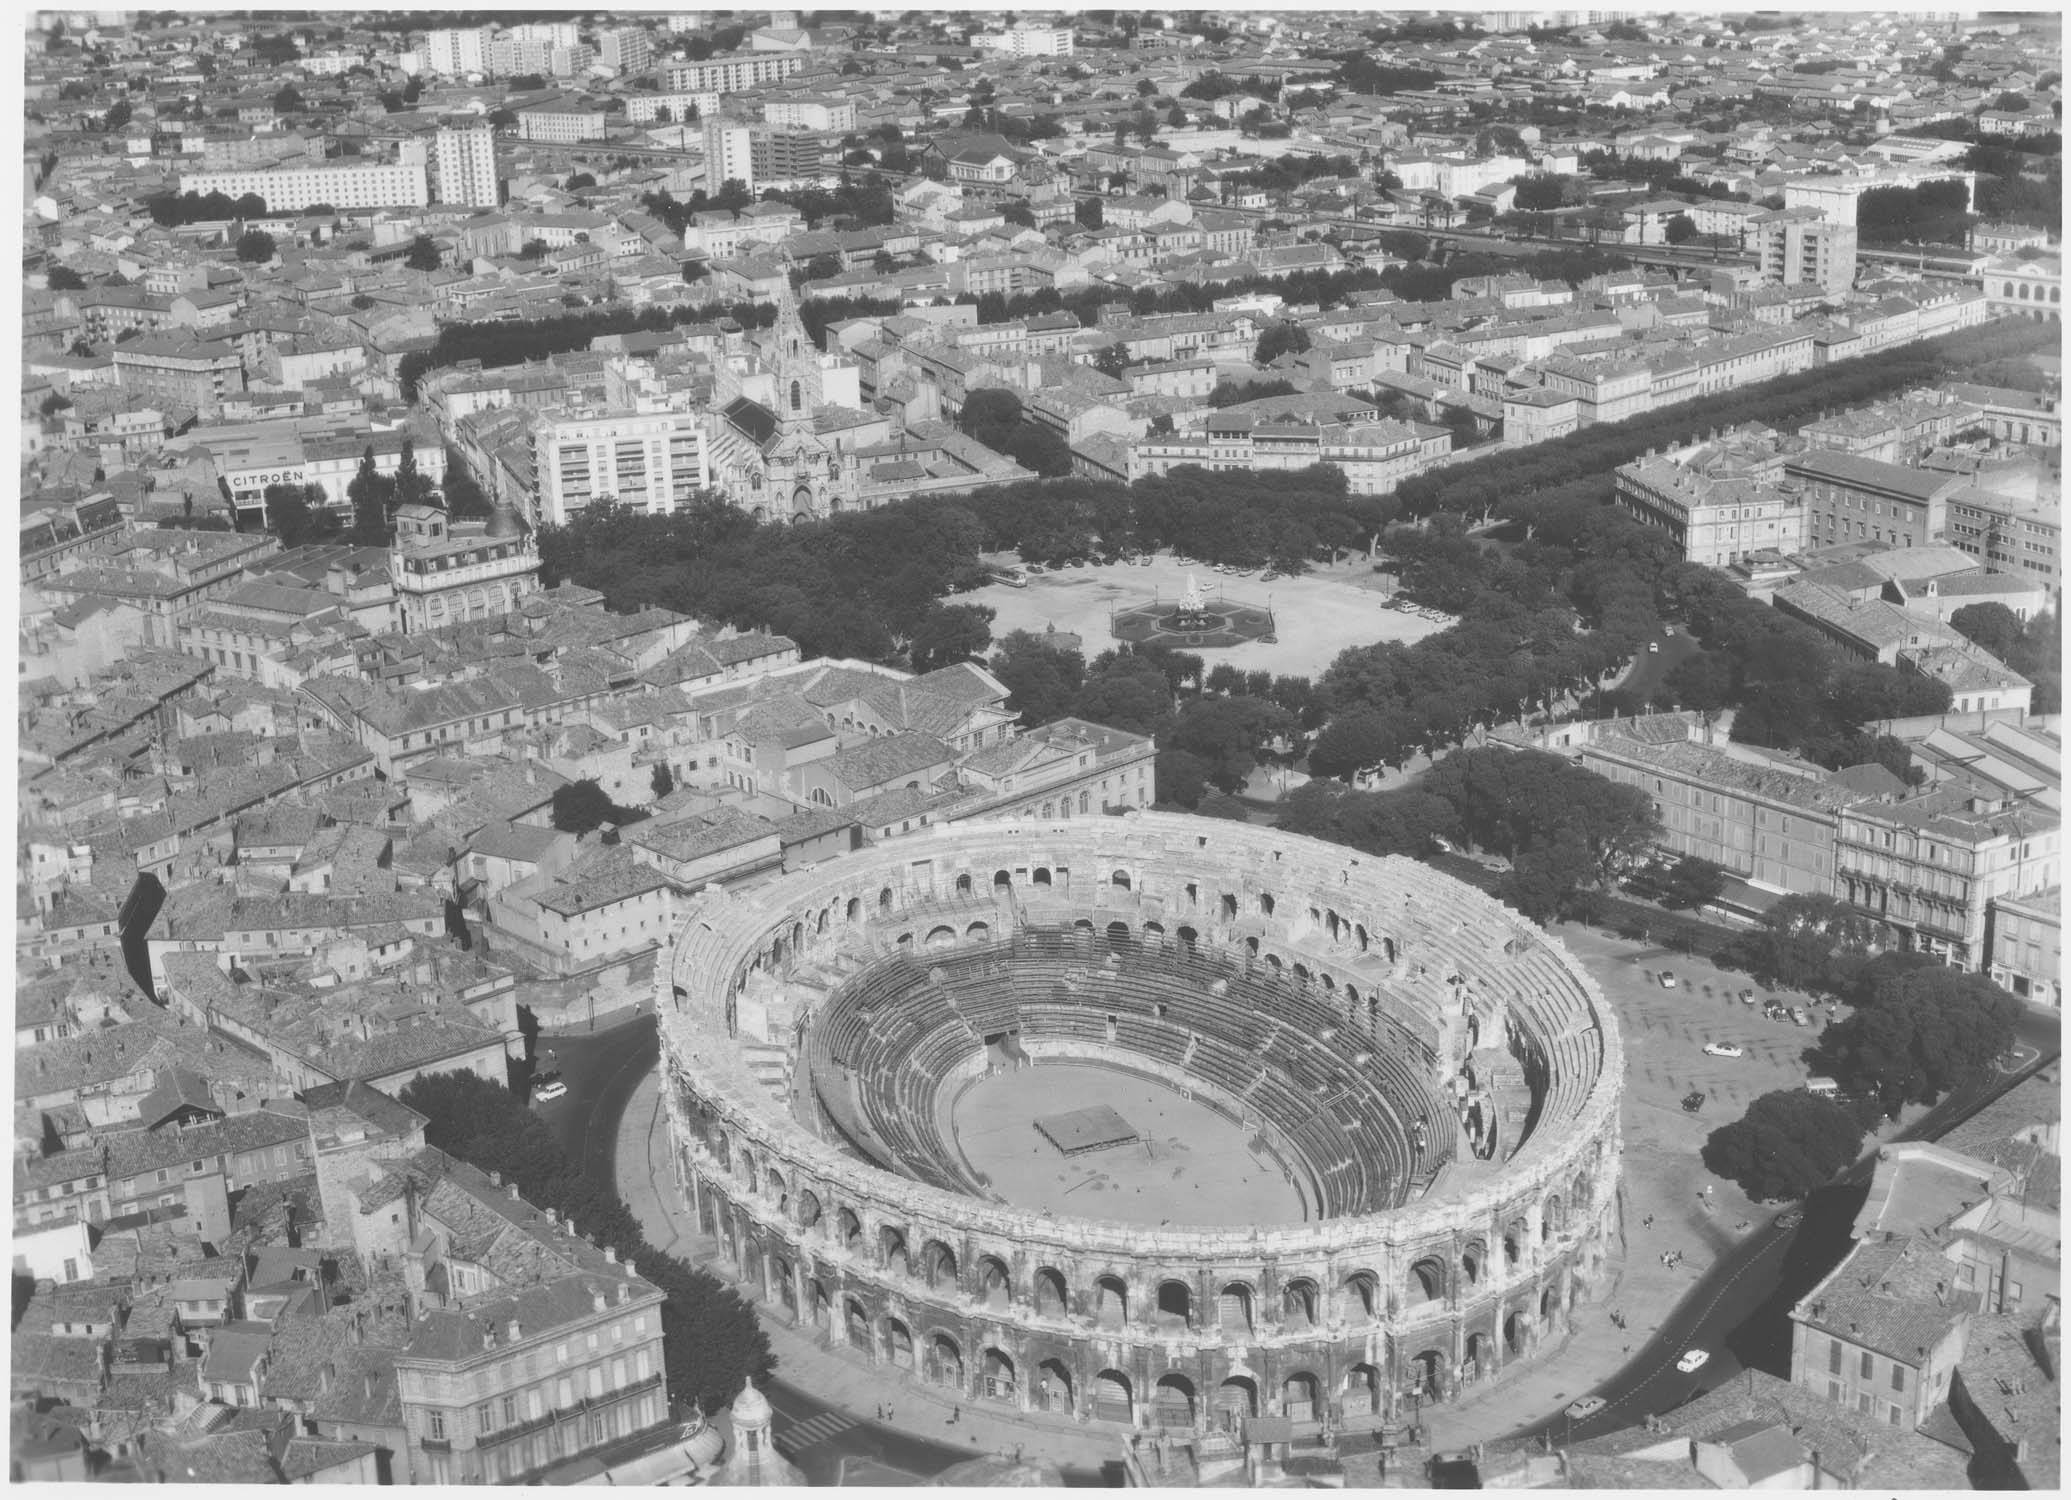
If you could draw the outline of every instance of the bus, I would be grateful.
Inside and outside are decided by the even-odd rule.
[[[1028,586],[1028,575],[1021,568],[1001,567],[992,570],[990,575],[994,581],[1015,588],[1024,588]]]

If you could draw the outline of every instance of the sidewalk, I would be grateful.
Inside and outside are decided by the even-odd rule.
[[[970,1455],[1017,1455],[1069,1469],[1093,1469],[1120,1458],[1125,1437],[1121,1428],[1060,1426],[1050,1419],[1031,1419],[991,1403],[947,1397],[891,1370],[824,1348],[813,1334],[773,1315],[745,1283],[739,1288],[756,1308],[776,1354],[778,1373],[785,1381],[843,1410],[859,1424],[871,1423],[881,1403],[890,1402],[890,1415],[879,1425],[947,1446],[968,1449]],[[617,1157],[618,1189],[653,1245],[727,1279],[713,1239],[701,1233],[674,1189],[656,1076],[647,1077],[629,1100],[621,1122]]]

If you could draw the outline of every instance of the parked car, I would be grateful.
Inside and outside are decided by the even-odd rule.
[[[1690,1113],[1700,1112],[1707,1097],[1703,1091],[1693,1091],[1681,1100],[1683,1111]]]
[[[1802,1210],[1793,1208],[1778,1216],[1776,1223],[1777,1227],[1788,1230],[1796,1228],[1802,1223],[1804,1215]]]
[[[1724,1058],[1739,1058],[1744,1056],[1744,1049],[1738,1044],[1715,1042],[1707,1042],[1702,1049],[1706,1055]]]
[[[1567,1416],[1572,1419],[1579,1420],[1587,1418],[1604,1409],[1607,1403],[1604,1398],[1596,1396],[1587,1396],[1571,1404],[1567,1409]]]
[[[1684,1373],[1692,1373],[1702,1368],[1708,1361],[1708,1351],[1701,1349],[1692,1349],[1685,1352],[1677,1361],[1677,1369]]]
[[[1278,570],[1268,570],[1262,576],[1261,581],[1273,581],[1279,579],[1282,575]]]
[[[1678,982],[1673,972],[1664,970],[1658,976],[1661,987],[1671,989],[1677,988]]]
[[[1659,654],[1661,648],[1659,642],[1650,642],[1647,649],[1650,654]]]
[[[566,1096],[567,1087],[564,1081],[557,1075],[548,1078],[534,1087],[534,1098],[541,1102],[548,1102]]]
[[[1800,1008],[1791,1010],[1790,1015],[1793,1024],[1802,1027],[1810,1024],[1810,1017],[1804,1009]]]

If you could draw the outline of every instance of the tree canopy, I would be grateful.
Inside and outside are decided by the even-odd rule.
[[[1755,1201],[1799,1199],[1821,1186],[1854,1160],[1863,1139],[1863,1128],[1845,1105],[1800,1088],[1769,1092],[1754,1099],[1741,1119],[1712,1131],[1700,1153],[1707,1169],[1734,1181]]]

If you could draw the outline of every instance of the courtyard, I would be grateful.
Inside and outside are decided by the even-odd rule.
[[[1118,644],[1109,627],[1113,612],[1157,598],[1175,605],[1192,576],[1210,608],[1269,608],[1274,618],[1273,641],[1256,640],[1233,646],[1196,648],[1210,667],[1226,662],[1244,671],[1266,671],[1276,675],[1319,676],[1343,650],[1385,640],[1415,642],[1450,625],[1384,606],[1381,579],[1363,557],[1295,577],[1227,576],[1203,564],[1181,565],[1170,552],[1152,554],[1148,567],[1122,563],[1059,569],[1029,576],[1026,588],[994,583],[958,598],[994,608],[994,640],[1019,629],[1040,635],[1049,630],[1079,635],[1087,659]],[[1020,566],[1009,554],[986,559],[998,567]]]

